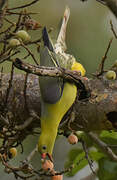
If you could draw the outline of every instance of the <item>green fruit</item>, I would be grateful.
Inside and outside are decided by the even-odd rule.
[[[31,37],[30,36],[26,31],[22,30],[21,30],[16,33],[16,37],[18,37],[20,39],[24,42],[26,42],[30,41]]]
[[[116,73],[113,71],[112,70],[108,71],[105,75],[105,77],[109,80],[115,80],[116,78]]]
[[[117,61],[116,59],[113,65],[115,67],[117,67]]]
[[[20,45],[20,41],[17,39],[11,39],[9,42],[9,47],[14,48],[19,45]]]
[[[84,132],[82,131],[76,131],[75,133],[78,138],[82,138],[84,136]]]

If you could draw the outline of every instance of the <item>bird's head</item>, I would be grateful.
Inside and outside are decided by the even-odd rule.
[[[52,161],[53,161],[52,154],[54,143],[54,142],[51,137],[50,139],[50,136],[46,136],[46,134],[41,134],[39,139],[38,146],[38,151],[40,152],[41,156],[42,159],[46,159],[47,157]]]

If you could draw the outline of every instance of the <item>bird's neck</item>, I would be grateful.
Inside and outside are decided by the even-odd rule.
[[[47,121],[46,122],[48,123],[43,124],[43,123],[41,123],[41,131],[40,140],[42,136],[42,139],[43,143],[47,145],[48,149],[48,152],[51,156],[53,151],[53,150],[57,134],[58,126],[60,124],[50,122],[49,124]],[[42,119],[42,122],[44,121],[45,121],[45,119]]]

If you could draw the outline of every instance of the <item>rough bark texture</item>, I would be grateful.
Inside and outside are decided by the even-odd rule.
[[[88,85],[90,88],[91,95],[89,98],[81,100],[76,100],[75,104],[74,105],[75,119],[70,122],[70,125],[73,130],[77,130],[90,131],[105,129],[110,130],[117,127],[116,123],[117,107],[117,90],[116,92],[117,85],[117,81],[109,81],[102,77],[101,79],[93,78],[95,79],[90,80],[86,78],[86,80],[84,77],[84,83]],[[0,95],[0,115],[7,117],[13,122],[18,125],[23,123],[31,116],[30,112],[34,112],[40,117],[41,102],[41,98],[38,81],[38,77],[34,75],[30,75],[28,76],[26,93],[26,98],[24,95],[25,75],[23,74],[16,74],[13,76],[12,87],[10,88],[10,92],[7,101],[7,103],[5,103],[6,99],[7,88],[9,87],[9,82],[10,76],[8,73],[7,75],[3,75],[1,84]],[[40,127],[40,123],[39,119],[35,117],[31,124],[28,127],[29,131],[30,130],[34,128]],[[70,113],[67,113],[67,114],[64,119],[64,120],[70,116]],[[2,128],[4,123],[3,121],[1,117],[1,126]],[[65,124],[64,128],[67,128],[67,124]]]
[[[76,118],[74,122],[75,127],[78,123],[79,124],[83,126],[83,130],[88,131],[104,129],[113,129],[113,127],[117,128],[116,124],[117,106],[117,93],[116,89],[117,87],[117,83],[115,80],[114,82],[105,80],[104,78],[98,79],[96,78],[89,81],[89,82],[91,90],[91,97],[86,101],[85,102],[79,101],[75,104],[76,114]],[[78,128],[73,127],[76,129]]]
[[[16,125],[14,126],[24,124],[25,121],[30,121],[29,118],[31,117],[31,113],[32,111],[36,113],[38,117],[39,115],[40,117],[40,111],[41,107],[40,102],[40,94],[39,90],[38,79],[37,77],[33,75],[29,75],[29,77],[27,81],[27,85],[26,96],[25,98],[24,91],[25,79],[25,75],[23,74],[18,74],[14,76],[13,77],[12,86],[10,89],[10,91],[7,100],[6,99],[7,89],[9,86],[10,73],[6,75],[3,75],[2,80],[0,91],[0,111],[1,129],[6,125],[4,121],[2,120],[4,116],[5,120],[7,118],[10,123],[11,124]],[[22,134],[25,138],[25,135],[30,134],[32,134],[33,130],[33,128],[36,128],[40,126],[40,123],[39,118],[33,118],[33,122],[28,124],[30,125],[25,128],[22,128]]]

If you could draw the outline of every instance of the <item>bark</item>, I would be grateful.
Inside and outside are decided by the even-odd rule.
[[[72,111],[71,111],[65,115],[64,120],[70,118],[69,123],[70,121],[70,127],[74,130],[92,131],[105,129],[107,130],[116,129],[117,127],[116,121],[117,109],[117,90],[116,92],[117,85],[117,81],[111,81],[107,80],[103,77],[99,78],[90,79],[84,78],[83,83],[89,87],[90,87],[90,97],[78,101],[78,96],[75,103],[74,103]],[[16,125],[20,125],[27,121],[32,116],[31,111],[38,116],[35,116],[33,121],[26,126],[28,130],[32,130],[35,128],[40,127],[40,121],[38,117],[40,117],[41,103],[41,97],[40,93],[38,80],[38,76],[32,75],[28,75],[27,82],[27,89],[25,86],[26,75],[22,74],[16,74],[13,76],[12,85],[8,93],[9,86],[10,74],[3,74],[2,77],[0,92],[0,111],[1,129],[5,125],[6,121],[3,120],[3,116],[5,119],[9,119]],[[76,118],[71,118],[71,113],[74,112]],[[66,122],[63,128],[68,128],[68,124]],[[33,131],[29,131],[30,134]],[[26,94],[25,96],[25,91],[26,88]],[[7,95],[7,100],[6,98]]]

